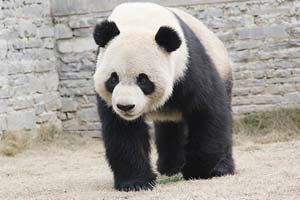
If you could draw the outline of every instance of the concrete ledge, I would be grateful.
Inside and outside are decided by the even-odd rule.
[[[81,0],[50,0],[51,2],[51,14],[54,16],[61,16],[79,14],[83,14],[93,12],[107,12],[111,10],[117,5],[124,2],[138,2],[135,0]],[[248,0],[163,0],[165,1],[159,0],[148,0],[148,2],[152,2],[168,6],[190,5],[197,4],[207,4],[220,3],[233,2],[237,2],[250,1]]]

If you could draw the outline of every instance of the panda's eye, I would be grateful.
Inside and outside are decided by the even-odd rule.
[[[117,76],[116,72],[113,72],[111,75],[110,79],[110,83],[113,84],[117,84],[119,81],[118,74]]]
[[[141,89],[144,93],[144,94],[148,95],[154,92],[155,87],[154,83],[150,80],[149,79],[147,75],[143,73],[141,73],[137,78],[137,84]]]
[[[148,78],[146,74],[140,74],[138,78],[137,79],[138,83],[141,85],[146,85],[149,79]]]

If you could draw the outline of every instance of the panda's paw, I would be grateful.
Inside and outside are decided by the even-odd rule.
[[[230,159],[225,159],[221,161],[216,165],[212,171],[211,170],[210,176],[214,177],[218,177],[226,175],[233,175],[235,171],[234,163],[232,158],[228,158]]]
[[[153,190],[156,184],[155,179],[151,180],[136,180],[128,181],[118,184],[116,187],[117,190],[127,192],[134,191],[149,190]]]
[[[180,172],[181,172],[182,169],[185,163],[185,162],[184,158],[180,159],[159,159],[157,163],[157,169],[161,175],[172,176]]]

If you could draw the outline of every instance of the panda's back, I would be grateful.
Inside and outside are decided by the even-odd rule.
[[[232,77],[232,72],[229,57],[226,49],[220,39],[211,31],[200,21],[191,15],[179,9],[175,8],[170,8],[170,10],[176,14],[176,16],[180,18],[195,34],[206,50],[211,59],[216,67],[219,74],[222,79],[225,80]]]

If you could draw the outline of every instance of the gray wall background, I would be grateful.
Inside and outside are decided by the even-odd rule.
[[[92,38],[92,33],[94,25],[108,16],[112,8],[124,0],[63,0],[34,0],[16,1],[2,1],[0,14],[0,135],[5,131],[24,130],[36,135],[41,126],[54,125],[66,131],[75,132],[97,136],[101,127],[96,110],[96,103],[92,77],[95,66],[95,55],[96,47]],[[235,84],[233,96],[233,112],[238,115],[255,111],[274,109],[274,108],[300,105],[300,0],[169,0],[165,1],[153,0],[151,1],[181,8],[201,20],[217,34],[226,45],[233,63]]]

